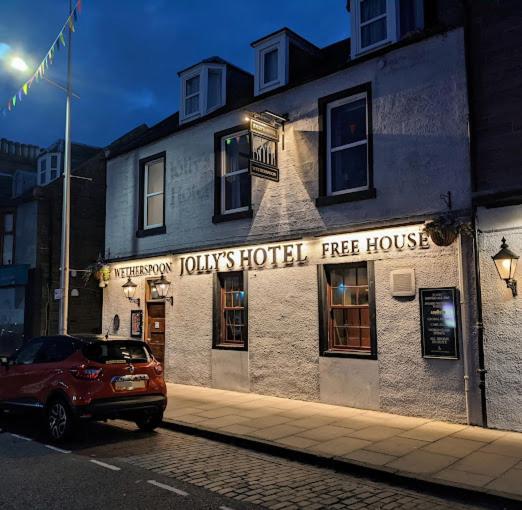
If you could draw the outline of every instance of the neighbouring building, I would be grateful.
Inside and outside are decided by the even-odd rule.
[[[522,256],[522,94],[522,4],[515,0],[507,0],[500,2],[467,2],[467,33],[470,94],[473,200],[476,217],[478,248],[478,270],[481,292],[479,299],[482,313],[476,328],[482,336],[482,351],[489,426],[522,431],[522,290],[519,283],[518,295],[505,284],[522,279],[521,261],[512,275],[500,275],[492,259],[501,249],[504,240],[513,256]],[[511,276],[512,281],[502,281],[501,277]]]
[[[15,235],[15,215],[11,203],[11,197],[20,195],[35,185],[36,181],[36,160],[41,150],[38,146],[19,143],[2,138],[0,142],[0,332],[1,344],[8,350],[15,346],[23,333],[24,323],[24,310],[25,306],[28,262],[24,254],[25,250]],[[19,251],[19,256],[15,258],[15,249]]]
[[[10,195],[1,199],[1,243],[4,253],[9,252],[10,256],[4,256],[0,270],[0,354],[10,354],[26,339],[39,335],[57,333],[58,303],[55,299],[55,290],[60,287],[59,280],[62,200],[62,181],[64,145],[62,141],[57,141],[47,149],[33,150],[30,165],[16,168]],[[81,144],[72,143],[72,174],[81,178],[72,178],[71,189],[72,202],[71,217],[71,268],[83,269],[103,253],[105,210],[105,155],[102,149]],[[101,331],[101,290],[93,280],[85,286],[80,273],[71,279],[71,289],[76,289],[70,300],[69,328],[71,332],[88,333]]]
[[[472,220],[468,111],[463,8],[461,2],[386,1],[378,2],[351,0],[349,18],[342,5],[330,6],[351,21],[351,37],[321,49],[286,27],[253,42],[254,76],[215,56],[180,72],[180,110],[129,143],[110,151],[107,166],[105,254],[111,265],[111,278],[103,293],[103,329],[113,335],[144,338],[164,362],[168,381],[339,404],[461,422],[482,423],[477,354],[477,332],[467,325],[475,320],[472,237],[460,236],[439,247],[423,230],[425,222],[449,213],[464,223]]]

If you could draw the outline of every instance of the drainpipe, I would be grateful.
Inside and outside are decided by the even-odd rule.
[[[484,335],[482,301],[481,287],[480,264],[478,241],[478,230],[476,222],[476,216],[477,208],[473,204],[472,213],[473,247],[473,253],[475,284],[475,297],[477,310],[476,315],[477,344],[479,384],[481,402],[482,426],[487,427],[487,421],[486,374],[484,354]],[[475,115],[474,100],[475,96],[474,77],[471,53],[471,34],[472,14],[473,6],[471,0],[462,0],[464,23],[464,39],[468,108],[469,116],[468,125],[469,151],[471,175],[471,185],[472,191],[476,191],[477,160],[476,156],[475,129]]]
[[[476,206],[474,206],[472,219],[473,235],[473,258],[474,262],[477,311],[477,324],[476,322],[477,334],[478,362],[479,366],[477,370],[479,377],[479,385],[481,397],[482,423],[482,427],[488,427],[486,388],[486,375],[487,371],[485,367],[484,344],[484,334],[483,317],[480,268],[480,254],[478,242],[479,231],[477,227],[476,216]]]
[[[466,421],[468,425],[471,424],[471,408],[470,385],[470,373],[472,370],[472,358],[470,350],[470,340],[468,298],[468,288],[465,281],[464,276],[463,245],[462,234],[459,234],[457,248],[458,270],[458,278],[460,293],[461,330],[462,334],[463,355],[464,375],[464,384],[466,415]]]

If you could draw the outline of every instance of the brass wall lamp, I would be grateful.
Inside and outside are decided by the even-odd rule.
[[[140,305],[140,299],[134,297],[136,292],[137,286],[131,279],[129,276],[128,279],[126,283],[122,286],[124,294],[130,302],[137,304],[138,308]]]
[[[166,279],[162,272],[160,279],[155,281],[154,284],[160,299],[166,302],[170,302],[171,306],[173,306],[173,297],[168,295],[171,286],[171,282]]]
[[[519,256],[509,249],[508,245],[505,238],[502,238],[501,250],[495,255],[492,258],[494,262],[500,278],[506,282],[507,287],[511,289],[513,297],[517,296],[517,282],[514,278],[515,273]]]

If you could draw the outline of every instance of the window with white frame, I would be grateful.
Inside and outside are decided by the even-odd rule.
[[[60,173],[60,169],[61,153],[49,153],[41,156],[38,160],[38,185],[42,186],[47,184],[59,177]]]
[[[256,66],[255,81],[255,95],[261,94],[287,84],[287,63],[288,39],[286,33],[280,33],[272,37],[253,44],[256,52],[255,62]]]
[[[213,64],[202,64],[181,74],[182,87],[181,85],[181,98],[180,121],[185,122],[206,114],[224,105],[225,103],[225,88],[226,78],[225,65]]]
[[[0,251],[1,255],[0,262],[1,265],[9,265],[14,263],[14,231],[15,227],[14,222],[14,214],[11,210],[6,212],[0,212]]]
[[[50,157],[50,179],[51,181],[57,178],[59,174],[59,154],[51,154]]]
[[[327,195],[334,195],[365,190],[369,189],[368,140],[368,99],[367,92],[354,95],[331,102],[326,105],[326,175]]]
[[[226,214],[248,210],[250,205],[251,183],[249,171],[250,147],[250,133],[246,130],[226,136],[221,139],[221,213]]]
[[[376,49],[386,44],[394,42],[410,33],[420,30],[424,27],[424,0],[351,0],[352,28],[351,48],[353,58],[359,54]]]
[[[185,116],[189,117],[200,113],[200,76],[198,73],[197,75],[187,78],[184,83],[185,91],[184,108]]]
[[[47,157],[43,157],[38,160],[39,170],[39,178],[38,176],[39,185],[45,185],[47,181]]]
[[[396,0],[352,0],[352,56],[365,52],[397,40],[397,29],[396,25],[397,5]]]
[[[143,229],[150,229],[164,226],[164,188],[165,166],[165,161],[163,157],[146,162],[144,165],[143,174]]]

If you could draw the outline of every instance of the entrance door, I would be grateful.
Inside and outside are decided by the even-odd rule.
[[[165,354],[165,303],[162,301],[154,301],[157,294],[155,287],[153,286],[153,282],[149,282],[147,290],[146,321],[145,338],[157,360],[163,363]]]

